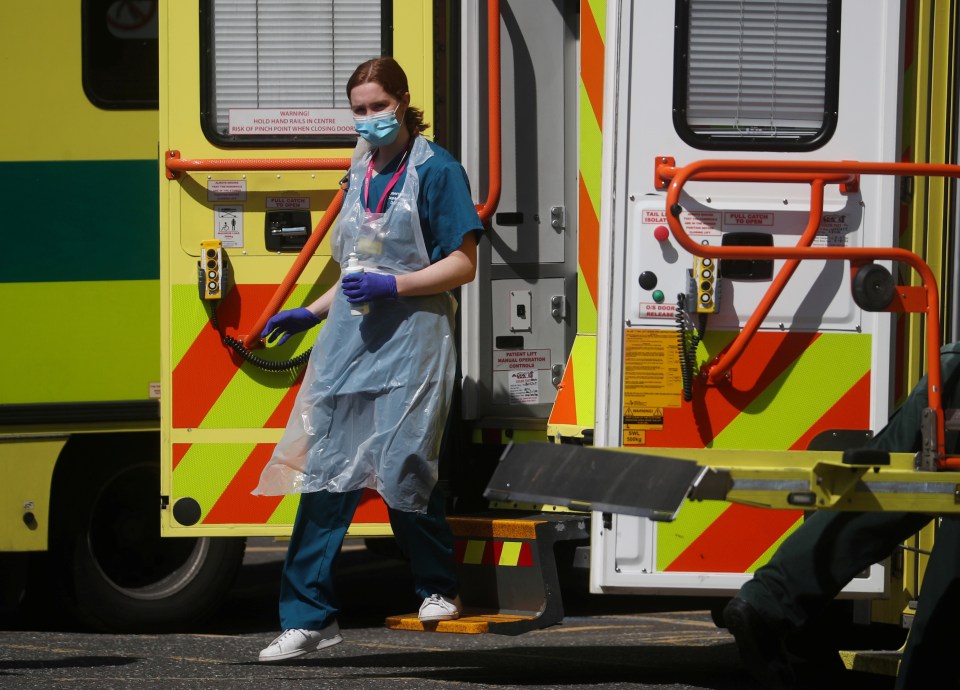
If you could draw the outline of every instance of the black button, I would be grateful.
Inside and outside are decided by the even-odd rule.
[[[640,287],[646,290],[650,290],[657,286],[658,280],[656,274],[650,271],[644,271],[639,276],[639,283]]]

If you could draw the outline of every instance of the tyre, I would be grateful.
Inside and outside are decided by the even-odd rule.
[[[60,573],[69,575],[59,586],[70,609],[83,624],[102,632],[159,632],[186,629],[201,622],[217,609],[229,592],[242,563],[245,538],[160,538],[160,480],[159,453],[151,457],[144,446],[159,448],[155,442],[97,448],[97,462],[85,461],[86,472],[67,472],[75,483],[59,508],[50,554]]]

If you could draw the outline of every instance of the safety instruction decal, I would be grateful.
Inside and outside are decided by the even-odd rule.
[[[494,371],[507,371],[527,369],[551,369],[551,352],[548,348],[541,350],[494,350]]]
[[[207,184],[207,201],[246,201],[247,187],[246,180],[216,180],[210,179]]]
[[[243,223],[243,206],[237,205],[218,205],[214,207],[215,217],[214,237],[222,242],[222,247],[240,248],[244,246]]]
[[[773,227],[775,216],[773,212],[763,211],[730,211],[723,214],[724,226],[752,226]]]
[[[309,197],[278,197],[268,196],[266,199],[266,209],[285,209],[310,210],[310,201]]]
[[[821,217],[821,223],[816,236],[812,244],[818,247],[826,246],[831,247],[838,246],[840,247],[847,246],[850,229],[846,213],[824,213]]]
[[[509,375],[509,402],[511,405],[516,404],[535,404],[539,403],[538,372],[534,369],[511,371]]]
[[[229,135],[356,135],[355,121],[349,108],[247,109],[229,109],[228,120]]]
[[[676,408],[681,406],[682,384],[677,346],[677,333],[672,331],[627,329],[624,334],[623,420],[622,428],[623,446],[645,445],[645,430],[663,430],[664,408]]]

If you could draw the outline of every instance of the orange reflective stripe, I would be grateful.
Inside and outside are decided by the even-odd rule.
[[[604,59],[604,46],[600,31],[589,3],[581,3],[581,34],[580,39],[581,67],[580,76],[590,103],[596,115],[597,122],[602,124],[603,98]]]
[[[732,504],[673,561],[664,570],[672,572],[717,572],[744,573],[779,539],[802,518],[803,512],[798,510],[771,510],[736,504]]]
[[[590,292],[593,304],[597,304],[598,292],[599,254],[599,218],[588,191],[581,172],[579,179],[579,198],[578,259],[580,271]]]
[[[737,365],[733,385],[709,386],[701,391],[704,401],[702,405],[684,405],[679,408],[665,408],[663,430],[646,429],[646,445],[650,447],[706,447],[759,396],[793,364],[820,335],[813,333],[761,333],[754,339]],[[677,439],[685,439],[681,446]]]
[[[201,329],[193,343],[175,367],[172,375],[173,395],[173,428],[193,428],[198,427],[219,398],[239,368],[238,357],[224,346],[218,333],[211,324]],[[276,287],[268,285],[235,285],[217,307],[218,322],[225,331],[238,335],[244,334],[252,325],[263,305],[270,299]]]
[[[390,522],[389,514],[387,506],[377,492],[371,489],[365,489],[363,496],[352,521],[353,524],[364,523],[385,524]]]
[[[568,359],[557,395],[549,417],[548,424],[576,424],[577,416],[575,386],[573,373],[574,369],[574,364],[572,354]]]
[[[203,520],[203,524],[235,524],[239,523],[262,524],[268,520],[282,500],[284,496],[255,496],[250,493],[257,485],[263,468],[269,460],[274,448],[274,444],[257,444]]]
[[[273,413],[264,424],[264,428],[284,428],[293,409],[294,403],[304,377],[306,367],[304,366],[301,370],[295,382],[290,388]]]
[[[813,439],[822,432],[838,429],[866,429],[869,425],[870,395],[870,387],[871,372],[869,371],[849,390],[802,436],[791,446],[790,450],[806,450]]]
[[[172,445],[172,469],[175,469],[190,448],[192,444],[176,443]]]

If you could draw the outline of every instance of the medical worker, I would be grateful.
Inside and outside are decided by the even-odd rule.
[[[261,662],[286,660],[341,643],[331,569],[364,489],[375,489],[387,503],[393,532],[412,566],[417,594],[423,598],[420,621],[457,619],[461,609],[453,560],[453,539],[445,519],[442,495],[436,490],[438,453],[451,402],[456,368],[454,333],[455,301],[449,291],[474,279],[478,238],[483,229],[471,198],[465,170],[446,150],[424,138],[423,112],[412,106],[406,75],[396,61],[384,56],[359,65],[345,87],[360,137],[342,209],[331,240],[332,256],[343,268],[340,281],[308,307],[284,311],[271,318],[261,336],[282,344],[289,336],[327,320],[319,334],[286,430],[253,493],[263,495],[302,494],[282,574],[279,608],[282,633],[258,655]]]

